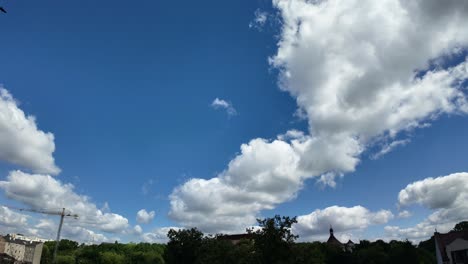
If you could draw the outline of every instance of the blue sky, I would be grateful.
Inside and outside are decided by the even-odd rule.
[[[83,215],[83,222],[69,222],[64,236],[79,240],[162,241],[167,227],[198,227],[207,232],[236,232],[256,223],[252,219],[275,215],[302,216],[296,230],[305,241],[327,237],[327,226],[332,222],[343,239],[410,238],[416,240],[426,238],[436,225],[445,230],[463,218],[449,210],[468,210],[457,202],[468,195],[466,187],[453,191],[454,195],[440,202],[433,201],[441,189],[462,186],[468,182],[466,157],[468,124],[466,120],[467,38],[464,1],[454,1],[452,6],[439,8],[435,0],[409,7],[390,0],[378,5],[366,0],[361,10],[355,12],[354,0],[347,4],[334,0],[315,3],[299,0],[220,1],[186,2],[141,1],[132,4],[123,1],[37,2],[1,1],[8,13],[0,16],[1,43],[0,81],[5,92],[2,103],[35,118],[32,134],[21,134],[12,113],[4,109],[6,118],[0,120],[0,142],[1,204],[30,208],[67,207]],[[20,213],[2,207],[8,217],[0,218],[3,233],[16,231],[50,238],[54,237],[56,218],[35,214],[25,217]],[[41,148],[35,148],[35,136],[43,131],[54,134]],[[34,152],[39,157],[53,157],[48,167],[27,154]],[[381,18],[367,17],[356,19],[359,13],[383,12]],[[136,214],[143,209],[155,214],[137,222]],[[408,24],[422,30],[416,39],[411,32],[403,30]],[[411,217],[397,217],[404,209],[411,213]],[[228,229],[227,215],[237,224]],[[406,188],[412,182],[419,182],[418,189]],[[418,18],[408,20],[402,9]],[[409,195],[406,200],[398,196],[401,190]],[[387,24],[389,16],[399,23]],[[59,173],[50,169],[53,164],[60,169]],[[452,29],[442,34],[439,27]],[[81,201],[86,208],[74,208]],[[67,201],[67,192],[76,195]],[[25,192],[21,186],[30,186],[31,190]],[[388,153],[376,155],[387,147]],[[296,132],[281,138],[288,131]],[[46,197],[55,202],[41,201]],[[422,180],[440,176],[437,180]]]

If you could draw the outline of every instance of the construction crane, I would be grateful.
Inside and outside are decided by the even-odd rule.
[[[79,218],[77,214],[73,214],[69,211],[66,211],[65,207],[58,211],[45,209],[43,210],[39,209],[27,208],[19,208],[10,206],[2,205],[5,207],[16,210],[37,213],[52,215],[59,215],[60,217],[60,221],[57,234],[55,246],[53,256],[53,263],[57,262],[56,261],[56,257],[58,248],[58,243],[59,245],[61,231],[64,219],[64,217],[74,217],[75,219]]]

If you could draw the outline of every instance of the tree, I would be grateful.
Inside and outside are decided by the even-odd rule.
[[[468,221],[463,221],[458,223],[457,223],[453,229],[451,230],[454,231],[468,231]]]
[[[218,239],[218,235],[214,237],[205,237],[202,242],[200,249],[198,253],[197,263],[223,264],[228,263],[233,263],[231,256],[233,252],[234,245],[229,241],[222,239]]]
[[[121,264],[125,263],[125,256],[119,254],[115,252],[109,251],[111,252],[102,252],[100,255],[100,263],[105,264]]]
[[[262,263],[290,263],[293,257],[292,250],[292,246],[297,236],[291,233],[291,228],[292,224],[297,223],[296,217],[293,218],[276,215],[272,218],[256,219],[261,229],[254,231],[254,229],[247,229],[247,232],[253,236],[255,252],[258,254]]]
[[[189,229],[185,229],[177,231],[172,229],[167,234],[169,241],[167,245],[164,258],[168,264],[175,263],[184,263],[188,264],[195,263],[197,260],[199,252],[201,247],[204,234],[196,228]]]

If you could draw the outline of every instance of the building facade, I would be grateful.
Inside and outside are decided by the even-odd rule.
[[[435,232],[434,237],[435,241],[437,264],[468,264],[468,231],[453,231],[445,234]]]
[[[41,254],[42,256],[43,242],[31,241],[19,239],[12,235],[8,235],[4,237],[0,235],[0,255],[2,256],[2,260],[5,259],[14,259],[15,263],[40,264]]]

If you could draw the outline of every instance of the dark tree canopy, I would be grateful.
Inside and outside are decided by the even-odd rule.
[[[299,237],[291,233],[291,228],[294,223],[297,223],[296,217],[291,218],[283,216],[276,215],[272,218],[256,219],[261,229],[255,231],[252,229],[247,229],[248,233],[253,235],[254,245],[255,251],[262,263],[288,263],[292,257],[291,250],[294,241]]]
[[[167,233],[169,240],[165,254],[166,263],[186,263],[188,264],[196,262],[202,243],[204,235],[202,232],[195,228],[185,229],[177,231],[172,229]]]
[[[464,221],[457,223],[452,230],[453,231],[468,231],[468,221]]]

